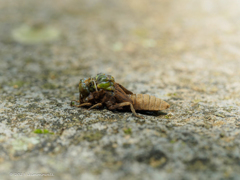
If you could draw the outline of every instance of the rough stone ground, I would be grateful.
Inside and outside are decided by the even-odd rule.
[[[189,0],[137,0],[125,1],[109,0],[105,1],[95,0],[50,0],[35,1],[29,0],[8,1],[0,0],[0,137],[0,179],[41,179],[44,177],[29,177],[27,173],[53,173],[46,179],[81,179],[85,180],[100,179],[106,180],[119,179],[197,179],[240,179],[240,120],[239,116],[240,82],[240,4],[238,0],[227,1]],[[99,72],[104,72],[113,75],[117,81],[136,93],[146,93],[154,95],[167,101],[172,107],[159,116],[143,115],[145,120],[138,119],[129,112],[113,112],[106,110],[90,110],[69,107],[70,100],[78,97],[77,85],[80,78],[92,76]],[[14,41],[11,31],[24,24],[33,24],[39,21],[45,26],[49,25],[61,32],[61,36],[54,41],[29,45]],[[46,129],[54,134],[37,134],[32,131],[38,129]],[[22,176],[10,176],[10,173],[26,173]]]

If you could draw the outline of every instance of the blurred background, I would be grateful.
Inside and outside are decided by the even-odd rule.
[[[214,92],[224,88],[224,83],[232,82],[239,92],[238,74],[239,60],[240,53],[239,49],[240,27],[240,1],[234,0],[230,3],[226,1],[208,1],[186,0],[172,1],[168,0],[128,1],[106,0],[62,0],[42,1],[22,0],[16,1],[12,0],[6,1],[0,0],[0,59],[1,83],[8,82],[22,81],[32,83],[36,83],[43,80],[49,83],[71,87],[78,82],[79,78],[94,75],[99,72],[111,73],[118,81],[128,83],[138,83],[160,88],[168,87],[173,90],[179,87],[187,87],[201,91]],[[145,88],[136,84],[136,89]]]

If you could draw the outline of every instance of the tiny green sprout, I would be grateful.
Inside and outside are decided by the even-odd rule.
[[[168,93],[167,96],[178,96],[178,94],[176,93]]]
[[[131,128],[126,128],[123,130],[125,134],[132,134],[132,132]]]
[[[36,129],[34,132],[34,133],[39,134],[55,134],[52,132],[50,132],[46,129],[40,130],[42,129]]]
[[[33,132],[37,134],[42,134],[42,130],[41,129],[37,129]]]
[[[167,114],[169,115],[165,115],[166,120],[167,119],[169,119],[174,115],[170,114]]]
[[[45,134],[49,133],[49,131],[45,129],[43,130],[43,134]]]

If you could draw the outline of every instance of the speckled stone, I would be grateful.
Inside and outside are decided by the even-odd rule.
[[[166,180],[177,179],[191,180],[195,179],[212,180],[227,179],[238,180],[240,176],[240,100],[240,70],[240,56],[239,49],[240,27],[238,22],[240,2],[236,0],[229,1],[207,0],[198,1],[184,0],[175,1],[171,0],[127,1],[108,0],[104,1],[88,0],[46,1],[19,0],[17,1],[1,1],[0,6],[0,161],[0,171],[1,179],[34,179],[42,179],[44,175],[51,179],[113,180],[162,179]],[[135,93],[146,93],[160,98],[171,104],[170,108],[156,116],[149,114],[143,114],[144,120],[137,118],[130,112],[111,111],[104,109],[87,110],[87,109],[70,107],[70,100],[78,98],[78,83],[80,78],[92,76],[100,72],[111,74],[120,83]],[[30,45],[15,41],[12,32],[22,25],[32,25],[37,23],[54,28],[59,32],[60,36],[52,42],[39,41]],[[35,129],[48,130],[41,134],[34,133]]]

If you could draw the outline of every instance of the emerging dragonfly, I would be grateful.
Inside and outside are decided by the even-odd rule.
[[[105,106],[110,110],[131,110],[133,114],[137,117],[142,118],[142,117],[136,114],[135,110],[144,111],[158,111],[166,109],[170,107],[168,103],[160,99],[150,95],[146,94],[134,94],[128,90],[120,84],[116,82],[112,76],[106,74],[100,73],[94,78],[89,78],[81,79],[79,83],[79,100],[72,100],[71,106],[80,107],[86,106],[91,107],[88,109]],[[73,103],[74,101],[79,103],[79,105],[76,105]]]

